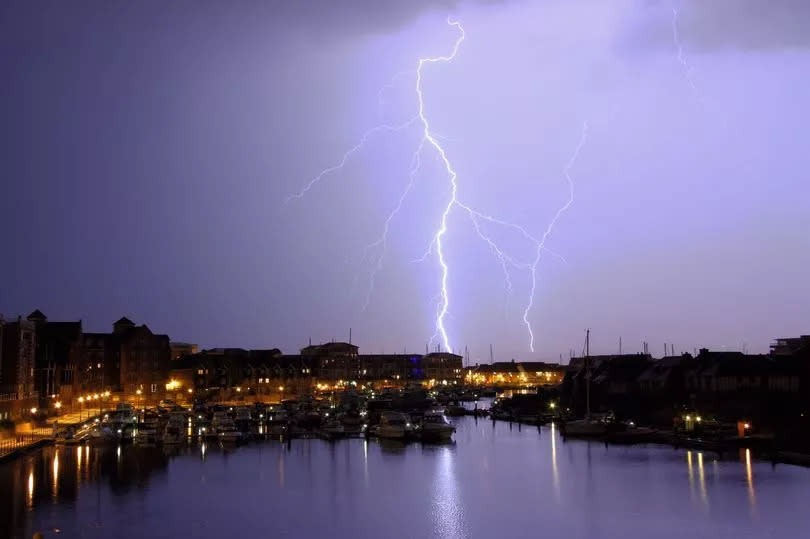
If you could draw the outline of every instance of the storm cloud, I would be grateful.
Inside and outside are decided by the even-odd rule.
[[[468,34],[454,62],[425,67],[425,109],[458,173],[463,201],[541,234],[568,194],[564,171],[587,121],[588,138],[570,172],[577,198],[556,226],[547,246],[560,256],[545,256],[539,266],[537,296],[528,318],[537,338],[537,354],[529,354],[523,316],[530,282],[525,270],[511,268],[509,289],[501,266],[461,212],[451,214],[447,239],[452,304],[447,322],[454,347],[468,346],[474,359],[487,359],[490,342],[499,357],[556,359],[582,344],[583,328],[592,327],[592,350],[614,351],[617,343],[675,343],[680,351],[698,346],[766,348],[771,338],[807,331],[809,283],[801,270],[810,265],[810,213],[793,201],[806,200],[810,158],[803,143],[809,98],[808,7],[800,0],[638,0],[271,2],[136,2],[88,0],[77,2],[13,1],[0,3],[0,150],[2,247],[0,312],[14,316],[40,308],[53,320],[82,318],[88,330],[103,330],[122,315],[179,339],[211,346],[279,347],[289,352],[308,342],[347,337],[349,326],[362,351],[422,350],[435,329],[437,261],[414,262],[428,247],[449,188],[434,153],[425,152],[419,176],[395,219],[368,308],[363,310],[372,265],[363,257],[403,193],[420,128],[376,136],[301,201],[282,203],[320,171],[335,164],[375,124],[405,122],[415,114],[414,71],[418,58],[449,53],[458,32],[445,23],[448,15],[461,19]],[[532,256],[531,246],[508,230],[488,226],[487,230],[520,263]],[[687,66],[673,40],[673,4],[678,10],[677,26]]]

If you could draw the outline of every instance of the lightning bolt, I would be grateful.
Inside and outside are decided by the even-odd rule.
[[[449,307],[449,300],[448,283],[449,269],[443,249],[443,239],[447,232],[447,224],[448,218],[457,200],[457,175],[448,158],[444,149],[436,138],[431,133],[430,126],[424,111],[424,99],[422,89],[422,70],[425,64],[452,61],[456,56],[459,48],[465,37],[464,29],[459,22],[448,19],[447,23],[457,28],[460,33],[450,55],[428,58],[420,58],[418,62],[415,91],[418,97],[418,116],[423,126],[423,142],[427,142],[437,151],[449,177],[451,188],[451,196],[442,213],[439,227],[434,236],[433,240],[441,269],[441,297],[436,320],[436,332],[433,337],[440,336],[446,351],[452,350],[449,337],[444,323]]]
[[[288,197],[285,203],[302,198],[324,178],[342,169],[353,155],[361,151],[371,137],[386,132],[398,132],[416,124],[421,125],[422,137],[412,157],[408,182],[393,208],[385,219],[380,236],[364,248],[362,260],[372,261],[368,288],[362,310],[368,309],[373,292],[377,275],[381,271],[387,247],[391,223],[401,210],[405,201],[413,188],[422,162],[422,155],[426,148],[432,148],[443,165],[448,179],[450,195],[444,206],[436,229],[424,254],[413,262],[423,262],[432,254],[436,253],[440,270],[440,291],[434,299],[436,303],[434,331],[430,345],[439,340],[445,350],[453,351],[446,324],[449,315],[450,299],[449,288],[450,266],[444,250],[448,232],[448,221],[454,207],[467,213],[476,234],[488,247],[503,271],[507,297],[514,292],[510,269],[530,272],[532,287],[523,319],[529,331],[530,348],[533,352],[534,336],[527,318],[533,304],[536,287],[536,270],[543,253],[547,253],[566,263],[565,258],[546,247],[545,243],[557,221],[573,202],[573,183],[569,172],[586,140],[587,124],[583,128],[582,138],[575,153],[564,170],[571,189],[569,201],[558,211],[542,236],[538,238],[522,226],[482,212],[459,200],[458,176],[441,142],[444,137],[433,131],[425,110],[423,87],[423,69],[427,64],[448,63],[454,60],[465,37],[464,27],[457,21],[448,19],[446,23],[460,32],[449,55],[419,58],[415,74],[415,89],[418,107],[417,114],[404,123],[396,125],[383,124],[367,130],[357,144],[348,150],[337,164],[323,170],[306,184],[299,192]],[[532,262],[521,261],[505,251],[484,228],[483,224],[505,228],[518,234],[533,245],[535,255]],[[391,83],[383,87],[378,95],[378,105],[381,111],[384,90],[393,88],[394,81],[404,73],[400,72],[395,75]]]
[[[364,255],[373,250],[379,247],[380,251],[370,276],[368,289],[363,307],[363,311],[367,310],[375,286],[376,276],[382,268],[383,259],[387,248],[388,234],[391,222],[401,209],[405,200],[415,184],[416,175],[421,165],[421,153],[424,145],[422,141],[412,158],[410,174],[409,175],[409,182],[399,198],[395,207],[385,220],[382,234],[376,241],[366,246],[364,250]]]
[[[673,42],[677,52],[677,60],[682,65],[684,73],[684,77],[691,89],[695,98],[702,103],[703,101],[694,79],[693,69],[688,60],[684,52],[683,46],[680,38],[679,25],[679,20],[680,16],[677,8],[673,3],[672,8],[672,20],[671,24],[672,28]]]
[[[536,255],[533,263],[530,268],[531,284],[529,299],[523,314],[523,321],[527,328],[530,338],[530,351],[534,353],[534,334],[530,323],[528,319],[529,314],[533,306],[537,281],[536,277],[538,264],[539,264],[545,243],[552,232],[557,222],[563,213],[568,210],[574,201],[574,182],[569,172],[575,164],[584,145],[586,143],[588,131],[588,123],[584,122],[579,142],[574,152],[564,167],[563,172],[569,187],[569,196],[567,201],[557,211],[537,244]]]
[[[299,192],[289,196],[285,199],[285,204],[289,204],[292,200],[301,199],[317,184],[322,181],[325,177],[343,168],[351,157],[362,149],[370,138],[382,132],[396,132],[401,131],[414,124],[419,119],[417,115],[403,123],[398,125],[383,124],[372,128],[365,132],[358,143],[353,147],[345,152],[340,162],[337,164],[322,170],[319,174],[310,180]]]

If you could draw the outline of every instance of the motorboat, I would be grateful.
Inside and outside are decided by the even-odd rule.
[[[139,445],[152,445],[157,443],[159,432],[159,417],[156,413],[149,411],[145,411],[142,416],[142,420],[138,423],[134,438],[134,442]]]
[[[133,408],[126,403],[119,403],[117,410],[110,416],[109,423],[111,431],[119,441],[133,441],[137,424],[137,417]]]
[[[162,443],[170,445],[183,443],[186,439],[187,420],[185,414],[177,413],[172,413],[169,417],[163,432]]]
[[[343,437],[346,433],[346,431],[342,423],[336,418],[331,418],[324,423],[319,430],[322,435],[327,438],[331,439]]]
[[[236,428],[246,436],[250,434],[253,426],[253,418],[250,409],[245,407],[240,407],[235,410],[234,421]]]
[[[445,414],[448,416],[462,416],[466,415],[467,411],[465,407],[456,403],[449,405],[445,408]]]
[[[414,433],[414,427],[407,415],[397,412],[383,412],[380,417],[380,422],[376,429],[376,433],[377,437],[385,439],[396,439],[400,440],[408,438]]]
[[[600,418],[587,417],[582,419],[563,422],[560,427],[561,434],[564,436],[585,437],[597,437],[604,436],[608,431],[608,423]]]
[[[418,428],[418,431],[422,439],[426,441],[449,441],[455,431],[455,427],[451,426],[444,414],[440,411],[434,411],[425,413]]]
[[[236,426],[232,418],[225,412],[215,412],[211,424],[211,428],[216,438],[223,442],[236,442],[242,439],[243,435]]]
[[[269,435],[281,435],[286,433],[288,429],[289,417],[287,411],[283,409],[275,409],[268,412],[265,429],[265,433]]]
[[[115,442],[117,443],[121,438],[114,429],[112,425],[108,423],[96,423],[90,427],[85,431],[86,440],[92,445],[103,445]]]

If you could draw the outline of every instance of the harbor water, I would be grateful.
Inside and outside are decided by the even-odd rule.
[[[317,439],[262,440],[231,448],[209,443],[172,447],[105,446],[50,446],[0,465],[0,531],[7,530],[10,537],[30,537],[38,531],[49,537],[113,538],[346,537],[458,538],[529,537],[602,538],[755,538],[804,536],[810,521],[805,509],[810,488],[810,469],[758,461],[746,450],[719,459],[712,453],[657,446],[608,446],[595,442],[563,440],[554,426],[531,427],[468,417],[451,419],[457,428],[452,445],[386,443],[378,440],[351,439],[329,442]]]

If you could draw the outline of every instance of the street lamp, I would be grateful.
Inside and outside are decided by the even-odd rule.
[[[84,397],[80,397],[82,396],[78,397],[78,401],[80,405],[80,423],[82,419]]]
[[[140,388],[136,390],[136,396],[137,394],[136,401],[136,408],[139,407],[140,399],[140,395],[142,394],[142,390]]]

